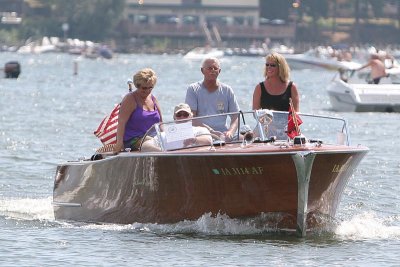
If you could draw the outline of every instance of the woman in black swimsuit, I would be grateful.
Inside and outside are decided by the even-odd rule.
[[[256,85],[253,95],[253,110],[262,109],[269,109],[279,111],[289,111],[289,98],[291,98],[293,103],[294,108],[298,113],[299,109],[299,94],[296,86],[293,82],[289,80],[290,69],[285,59],[281,54],[276,53],[272,53],[266,56],[266,61],[264,73],[265,81],[264,81]]]

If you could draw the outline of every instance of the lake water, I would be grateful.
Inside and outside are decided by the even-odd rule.
[[[73,56],[60,54],[26,55],[0,53],[0,64],[4,65],[8,60],[17,60],[23,65],[20,79],[0,79],[0,266],[134,266],[138,265],[175,266],[400,266],[400,165],[397,137],[400,130],[400,114],[390,113],[338,113],[331,111],[326,86],[335,73],[325,71],[309,70],[292,71],[292,78],[298,86],[301,96],[301,112],[323,114],[345,117],[349,123],[352,143],[368,146],[370,151],[355,173],[345,191],[337,213],[337,223],[330,229],[308,233],[306,238],[298,238],[290,234],[270,232],[255,224],[238,222],[222,215],[215,218],[205,215],[196,221],[187,221],[171,225],[143,224],[121,225],[106,225],[58,222],[54,220],[51,203],[53,182],[56,165],[61,162],[90,156],[101,143],[93,134],[100,121],[128,91],[126,82],[139,68],[152,67],[158,75],[158,82],[153,92],[158,98],[165,118],[171,118],[174,105],[184,100],[187,85],[202,78],[200,71],[200,62],[187,62],[179,55],[118,55],[112,60],[77,59]],[[233,87],[242,110],[250,109],[254,87],[262,78],[263,58],[232,57],[223,59],[220,79]],[[78,66],[78,74],[74,75],[74,63]]]

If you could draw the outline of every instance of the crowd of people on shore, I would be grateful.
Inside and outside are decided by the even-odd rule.
[[[143,138],[152,139],[145,134],[155,124],[163,121],[160,104],[152,92],[156,85],[157,81],[156,73],[150,68],[144,68],[133,75],[133,83],[137,90],[127,93],[120,104],[117,133],[117,141],[113,148],[114,154],[125,150],[138,151],[142,142],[147,151],[154,151],[153,140],[143,140]],[[202,80],[189,85],[186,92],[185,103],[178,104],[174,110],[174,120],[184,119],[224,113],[238,112],[240,109],[237,98],[231,86],[220,81],[218,77],[221,72],[221,64],[217,58],[207,58],[202,63],[200,70],[203,76]],[[253,109],[268,109],[280,111],[289,111],[289,102],[292,101],[295,111],[299,111],[299,94],[296,84],[290,81],[290,69],[284,57],[277,53],[271,53],[265,57],[264,80],[255,86],[253,97]],[[238,126],[238,115],[231,115],[229,125],[226,117],[210,117],[204,119],[196,125],[198,131],[211,133],[220,136],[226,140],[233,140]],[[211,142],[204,138],[195,142]]]

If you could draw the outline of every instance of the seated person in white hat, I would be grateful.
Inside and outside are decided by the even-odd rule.
[[[170,150],[177,149],[190,146],[212,145],[212,139],[210,131],[206,127],[198,126],[191,126],[193,133],[193,138],[191,138],[169,142],[165,132],[161,132],[161,136],[165,149]],[[186,119],[193,118],[193,114],[188,104],[182,103],[177,105],[174,109],[174,113],[173,117],[175,121],[186,120],[191,123],[191,121]],[[141,151],[147,152],[154,151],[160,151],[159,141],[157,136],[152,140],[150,140],[143,143]],[[181,122],[185,124],[185,121]]]

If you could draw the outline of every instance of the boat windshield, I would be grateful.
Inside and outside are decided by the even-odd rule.
[[[252,141],[265,142],[273,139],[277,141],[286,142],[290,141],[287,134],[288,118],[288,112],[274,111],[262,109],[257,111],[238,112],[183,119],[172,121],[158,123],[152,126],[146,134],[140,150],[144,152],[169,151],[193,147],[223,145],[225,144],[243,142],[247,133],[251,133],[252,137]],[[345,119],[326,116],[321,116],[302,113],[298,115],[301,117],[302,123],[299,127],[302,134],[311,139],[321,140],[325,143],[338,144],[349,144],[349,140],[346,123]],[[221,130],[215,129],[205,122],[211,121],[222,118],[226,121],[226,128],[230,125],[232,120],[237,120],[236,131],[233,138],[227,139]]]

